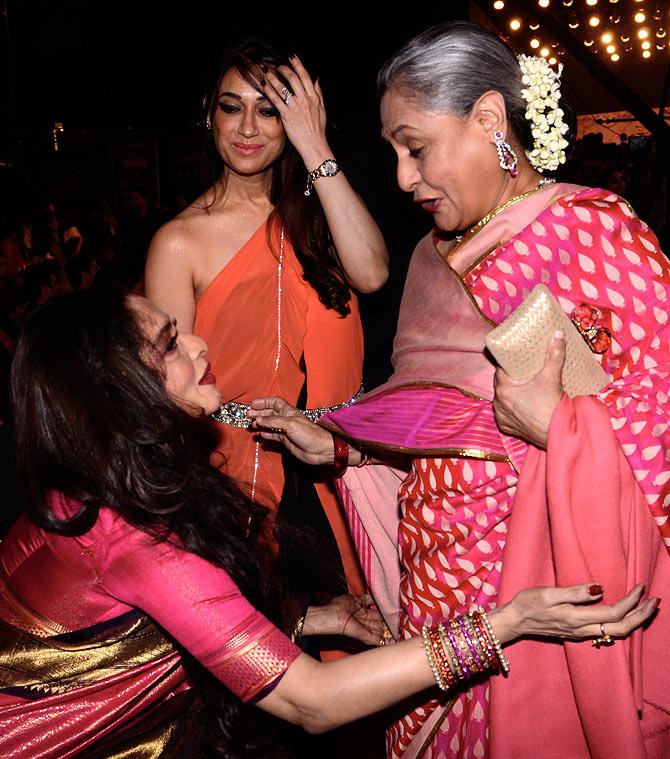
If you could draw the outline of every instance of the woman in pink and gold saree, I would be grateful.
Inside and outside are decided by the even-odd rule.
[[[335,435],[336,445],[315,428],[307,428],[278,398],[255,402],[256,425],[305,460],[350,463],[340,483],[352,531],[371,591],[395,639],[415,636],[424,627],[480,606],[491,610],[528,583],[554,585],[591,575],[603,578],[606,599],[634,581],[658,595],[670,579],[668,416],[670,393],[670,268],[653,234],[624,200],[608,191],[567,185],[547,178],[565,159],[567,125],[560,104],[560,75],[541,58],[517,57],[494,35],[470,23],[452,23],[433,28],[413,39],[384,66],[379,77],[383,134],[397,153],[399,186],[435,218],[436,230],[417,245],[408,273],[394,348],[391,380],[350,407],[325,416],[322,425]],[[527,639],[511,649],[509,681],[480,679],[432,700],[416,701],[386,735],[389,757],[663,757],[670,753],[670,698],[666,686],[670,671],[664,651],[670,624],[662,611],[650,626],[613,646],[604,623],[592,647]],[[610,381],[598,395],[568,398],[560,384],[566,344],[561,333],[536,349],[547,356],[543,370],[521,383],[496,368],[483,340],[540,282],[547,286],[587,343]]]
[[[17,424],[17,456],[24,513],[0,545],[0,755],[27,759],[84,756],[202,757],[292,756],[281,730],[263,711],[318,733],[386,707],[436,682],[455,678],[437,628],[424,651],[419,639],[366,652],[327,664],[308,657],[296,644],[302,634],[345,634],[372,645],[382,638],[381,619],[368,598],[343,597],[290,620],[282,603],[283,592],[275,582],[271,556],[261,553],[267,513],[208,462],[215,439],[205,417],[221,402],[201,338],[177,332],[172,318],[144,299],[87,291],[57,299],[31,315],[17,348],[12,374],[12,395]],[[654,600],[641,601],[641,586],[605,610],[587,608],[601,590],[582,583],[573,587],[526,590],[504,608],[464,618],[456,641],[477,656],[480,670],[499,669],[505,660],[500,645],[528,633],[592,637],[605,611],[613,634],[626,635],[653,613]],[[279,628],[293,630],[292,640]]]

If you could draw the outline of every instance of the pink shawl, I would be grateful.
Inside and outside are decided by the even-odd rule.
[[[522,588],[537,585],[570,585],[592,580],[605,582],[605,601],[611,603],[623,596],[632,585],[644,581],[649,595],[663,596],[670,585],[670,564],[642,493],[614,435],[605,405],[591,397],[565,398],[552,420],[547,454],[531,447],[521,474],[508,538],[499,602],[507,602]],[[670,720],[668,692],[670,659],[667,655],[667,625],[660,618],[646,630],[597,651],[586,642],[555,644],[527,639],[507,649],[511,667],[507,681],[494,677],[491,682],[491,758],[498,759],[533,756],[550,759],[667,757],[670,753]]]

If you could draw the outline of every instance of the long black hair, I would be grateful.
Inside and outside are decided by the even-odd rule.
[[[49,531],[68,536],[82,535],[94,525],[100,508],[108,505],[131,524],[163,541],[177,539],[186,549],[225,569],[251,603],[273,620],[278,620],[281,600],[261,548],[267,523],[265,509],[249,500],[228,477],[210,465],[209,456],[214,447],[214,434],[205,421],[192,417],[173,402],[166,392],[161,364],[140,359],[154,349],[136,321],[131,307],[121,294],[94,288],[53,300],[31,314],[19,339],[12,368],[11,387],[16,425],[16,450],[19,493],[23,507],[32,522]],[[251,729],[248,721],[262,719],[253,708],[241,705],[211,676],[194,666],[199,682],[206,681],[204,693],[218,730],[208,753],[228,757],[259,755],[257,744],[267,727]],[[82,504],[80,510],[67,520],[58,519],[48,507],[48,493],[58,491]]]
[[[307,173],[305,165],[293,145],[287,139],[285,148],[273,168],[269,199],[273,206],[270,221],[278,220],[284,228],[304,272],[304,278],[316,291],[322,304],[343,316],[349,313],[350,290],[336,257],[327,222],[315,192],[309,198],[304,195]],[[282,78],[277,70],[280,65],[289,65],[288,56],[283,54],[273,45],[255,38],[247,38],[225,51],[220,63],[216,83],[207,102],[208,121],[211,127],[218,106],[221,81],[227,72],[233,69],[262,95],[260,66],[266,66]],[[206,139],[205,161],[208,178],[217,193],[225,190],[225,164],[218,153],[211,128]],[[268,229],[268,240],[271,223]]]

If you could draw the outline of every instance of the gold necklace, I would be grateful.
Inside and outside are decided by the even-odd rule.
[[[548,184],[555,180],[542,178],[539,182],[538,186],[530,190],[510,198],[506,201],[492,210],[472,226],[462,235],[455,238],[456,243],[447,254],[450,257],[459,249],[468,242],[485,226],[495,217],[512,205],[526,198],[544,188]]]

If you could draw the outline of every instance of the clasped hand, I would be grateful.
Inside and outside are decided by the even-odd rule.
[[[541,449],[546,449],[548,432],[552,416],[564,393],[561,377],[563,365],[565,360],[566,342],[562,332],[557,332],[549,343],[543,368],[526,380],[521,381],[513,379],[499,367],[494,374],[494,392],[493,409],[498,428],[505,434],[522,439]]]
[[[357,640],[367,645],[378,645],[384,630],[384,623],[380,613],[374,604],[372,597],[368,594],[360,595],[345,594],[334,598],[328,604],[321,606],[310,606],[305,619],[302,635],[340,635]]]

